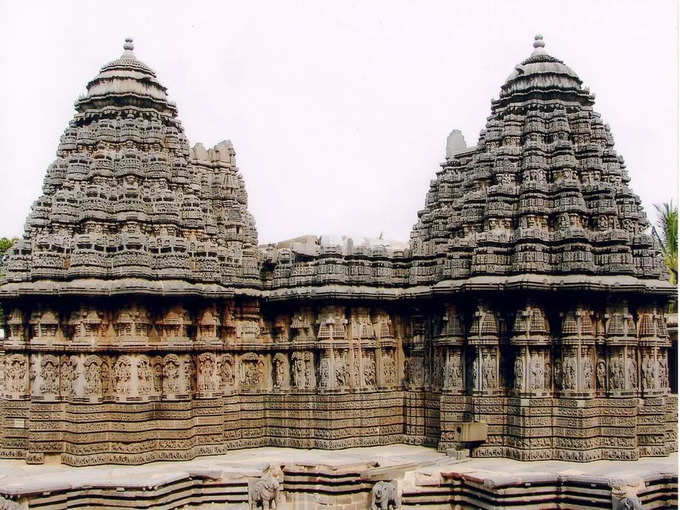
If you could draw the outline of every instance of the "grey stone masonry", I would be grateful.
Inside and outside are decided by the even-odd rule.
[[[408,244],[308,236],[260,247],[231,142],[190,148],[173,104],[152,70],[136,58],[129,39],[120,58],[104,66],[80,99],[45,177],[43,189],[26,222],[25,233],[9,255],[0,289],[6,335],[0,344],[0,456],[38,464],[56,458],[69,465],[132,464],[223,454],[228,450],[265,446],[334,449],[403,443],[432,446],[474,457],[506,457],[522,460],[633,460],[677,451],[676,328],[667,328],[666,311],[674,293],[647,221],[607,126],[593,109],[594,97],[571,69],[545,51],[543,38],[536,36],[533,53],[516,68],[502,86],[476,147],[465,147],[460,133],[452,133],[446,159],[432,183]],[[258,507],[275,506],[279,481],[250,486]],[[375,506],[397,507],[401,496],[385,482],[376,489]]]

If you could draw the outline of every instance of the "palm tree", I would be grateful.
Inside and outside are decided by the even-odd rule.
[[[662,253],[669,272],[670,280],[673,285],[677,285],[678,281],[678,207],[672,201],[659,205],[655,203],[655,207],[658,213],[657,225],[660,236]]]

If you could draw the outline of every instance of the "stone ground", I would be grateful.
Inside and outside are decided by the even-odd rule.
[[[469,459],[457,460],[430,448],[406,445],[386,446],[330,451],[267,447],[232,451],[225,455],[205,457],[185,462],[160,462],[137,466],[110,465],[75,468],[59,464],[29,465],[22,461],[12,460],[0,460],[0,492],[7,495],[31,493],[91,487],[112,488],[150,488],[194,476],[218,477],[235,479],[259,476],[271,464],[294,464],[300,466],[327,466],[330,470],[337,469],[345,471],[355,466],[377,478],[391,476],[404,480],[400,485],[404,488],[426,485],[438,485],[442,473],[459,473],[482,480],[491,485],[530,481],[548,475],[582,476],[588,478],[619,480],[630,486],[655,473],[672,473],[678,475],[678,453],[659,458],[644,458],[638,461],[597,461],[589,463],[577,463],[558,461],[521,462],[509,459]]]

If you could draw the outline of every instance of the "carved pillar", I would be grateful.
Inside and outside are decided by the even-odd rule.
[[[475,310],[468,337],[468,344],[471,348],[468,353],[468,360],[466,372],[466,382],[473,395],[493,395],[501,392],[499,363],[500,359],[500,351],[499,347],[500,339],[503,329],[503,325],[496,312],[487,304],[480,302]]]
[[[639,376],[639,368],[637,331],[631,314],[629,313],[627,303],[624,302],[608,306],[605,316],[605,339],[608,361],[607,371],[608,379],[608,394],[612,396],[633,396],[638,394],[640,385]]]
[[[596,361],[595,344],[595,333],[592,310],[582,307],[578,307],[572,310],[562,314],[560,346],[560,356],[554,367],[555,388],[558,395],[565,397],[590,397],[595,395],[595,365]]]
[[[548,395],[552,390],[552,370],[550,350],[551,342],[549,325],[544,310],[540,307],[533,303],[529,303],[524,307],[516,312],[510,342],[515,348],[515,357],[513,365],[513,374],[512,391],[517,394],[529,394],[537,396]]]
[[[638,309],[638,319],[637,330],[639,339],[640,361],[639,369],[640,375],[641,389],[644,396],[658,395],[667,393],[669,388],[668,353],[671,344],[667,329],[665,314],[656,306],[645,306]]]
[[[440,355],[442,360],[441,364],[443,368],[442,381],[442,390],[447,393],[460,394],[464,393],[464,379],[463,381],[464,369],[463,365],[464,359],[464,354],[463,347],[465,340],[464,334],[463,319],[461,314],[455,305],[451,304],[445,304],[444,308],[444,312],[441,318],[440,327],[437,328],[433,341],[435,348],[439,348]]]

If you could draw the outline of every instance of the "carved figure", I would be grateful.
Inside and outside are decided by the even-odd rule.
[[[335,363],[336,383],[339,388],[343,388],[347,386],[349,381],[349,372],[346,361],[346,356],[343,354],[335,358]]]
[[[250,509],[253,510],[260,508],[264,510],[273,510],[277,508],[281,489],[280,481],[272,476],[265,476],[265,477],[249,482],[248,492],[249,496]]]
[[[401,506],[401,498],[399,494],[397,482],[393,481],[389,482],[385,481],[379,481],[373,487],[371,495],[371,510],[399,510]]]
[[[59,394],[58,360],[53,356],[45,355],[41,361],[41,371],[42,383],[40,386],[40,392],[43,394]]]
[[[592,361],[590,357],[586,357],[583,362],[583,379],[584,389],[587,390],[592,389],[593,370]]]
[[[575,389],[576,385],[576,361],[574,356],[570,355],[565,359],[564,372],[564,379],[563,383],[565,389]]]
[[[306,387],[305,380],[305,366],[304,359],[301,353],[293,353],[293,382],[294,386],[301,389]]]
[[[327,358],[322,358],[320,361],[319,371],[320,385],[323,388],[328,388],[330,385],[330,360]]]
[[[596,373],[597,385],[599,389],[606,389],[606,365],[604,361],[600,360],[597,364]]]
[[[86,396],[99,396],[102,388],[101,379],[101,370],[99,361],[96,357],[92,356],[87,358],[85,364],[85,385],[84,390]]]
[[[273,362],[273,383],[274,387],[280,389],[286,387],[286,376],[287,364],[285,360],[285,355],[281,353],[277,353],[274,357]]]
[[[364,377],[364,383],[368,386],[376,386],[376,376],[375,361],[372,356],[367,356],[364,360],[364,371],[363,369]]]
[[[523,385],[524,371],[524,366],[522,357],[518,355],[515,359],[514,366],[515,379],[514,384],[516,390],[521,390]]]
[[[396,380],[396,368],[394,358],[392,354],[385,353],[382,359],[383,375],[384,383],[388,385],[394,384]]]

